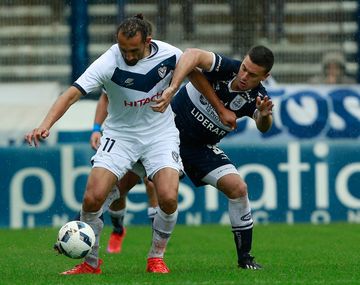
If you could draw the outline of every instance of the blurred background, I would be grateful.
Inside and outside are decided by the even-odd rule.
[[[90,166],[89,161],[93,153],[88,142],[91,134],[98,94],[91,94],[73,106],[55,126],[50,137],[39,149],[30,148],[23,143],[23,135],[38,125],[55,99],[99,56],[115,43],[115,30],[122,18],[141,13],[154,25],[153,38],[166,41],[182,49],[196,47],[220,53],[241,60],[251,45],[262,44],[272,49],[275,55],[275,63],[267,89],[275,104],[273,128],[263,136],[256,131],[252,120],[246,119],[239,120],[237,130],[222,142],[222,147],[238,167],[248,185],[256,222],[297,222],[328,223],[334,221],[360,222],[360,158],[359,139],[360,135],[359,42],[360,1],[351,0],[174,0],[0,0],[0,182],[0,226],[16,228],[43,225],[61,225],[78,211]],[[179,223],[191,224],[212,223],[228,223],[226,199],[209,186],[197,191],[185,177],[180,186],[179,206],[180,212]],[[143,184],[129,194],[128,207],[128,223],[146,223],[146,196]]]
[[[346,73],[358,79],[358,40],[359,2],[352,0],[273,0],[269,1],[257,0],[156,0],[80,0],[76,1],[62,0],[0,0],[0,63],[1,69],[0,78],[1,82],[54,80],[66,85],[72,83],[71,71],[79,65],[77,61],[88,55],[85,63],[90,63],[108,48],[114,41],[115,29],[121,18],[141,13],[154,24],[154,38],[166,41],[183,49],[194,46],[214,51],[241,59],[244,53],[254,44],[265,44],[275,52],[276,64],[273,70],[273,75],[277,82],[286,83],[304,83],[322,71],[322,58],[325,52],[338,51],[344,54]],[[81,56],[72,60],[76,53],[77,41],[81,42]]]

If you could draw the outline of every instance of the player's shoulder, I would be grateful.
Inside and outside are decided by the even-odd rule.
[[[233,65],[233,66],[240,67],[241,63],[241,61],[235,58],[233,58],[223,55],[219,53],[214,52],[215,58],[216,61],[222,64]]]
[[[241,64],[242,63],[238,61],[218,53],[213,53],[213,62],[211,67],[208,71],[204,71],[205,76],[211,81],[225,81],[233,79],[233,78],[238,72]]]
[[[168,43],[158,40],[152,40],[151,43],[158,51],[159,52],[163,53],[164,52],[169,53],[182,54],[182,51],[178,48]]]
[[[116,44],[114,44],[111,46],[110,47],[108,50],[108,51],[115,52],[119,52],[119,48],[118,44],[114,43]]]
[[[251,93],[255,94],[253,95],[256,96],[260,96],[262,98],[266,96],[269,96],[267,91],[265,87],[262,83],[258,83],[260,84],[255,88],[251,90]]]
[[[212,73],[222,74],[226,77],[232,78],[238,71],[240,67],[241,63],[240,61],[215,52],[213,54],[214,56],[212,68],[208,71]]]
[[[109,64],[112,62],[115,62],[118,57],[120,56],[120,52],[119,48],[117,44],[114,44],[106,50],[97,60],[100,60],[101,62],[105,62]]]

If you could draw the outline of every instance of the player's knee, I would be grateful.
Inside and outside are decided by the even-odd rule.
[[[164,200],[164,198],[159,201],[159,206],[163,212],[164,211],[167,214],[171,214],[175,212],[177,208],[177,201],[176,197],[168,197],[166,198]]]
[[[85,192],[84,198],[83,201],[83,208],[86,212],[87,211],[91,212],[100,210],[101,207],[104,199],[103,199],[102,195],[98,195],[91,193]]]
[[[237,187],[238,197],[243,197],[247,195],[248,193],[248,188],[246,183],[242,180],[241,180],[238,185]]]
[[[248,192],[247,188],[247,184],[242,180],[238,180],[231,188],[231,192],[230,190],[227,195],[229,199],[234,199],[246,196]]]

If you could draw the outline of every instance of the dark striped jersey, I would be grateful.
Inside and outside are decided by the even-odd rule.
[[[217,113],[204,96],[190,83],[182,87],[173,99],[171,104],[175,115],[175,123],[180,132],[180,137],[181,143],[216,144],[232,130],[223,124],[222,124]],[[239,71],[241,63],[240,61],[231,59],[214,53],[214,62],[210,71],[204,73],[213,87],[217,95],[227,108],[235,112],[238,118],[246,116],[253,118],[256,107],[256,100],[257,96],[263,97],[268,95],[261,83],[255,88],[245,91],[235,91],[231,89],[231,84]]]

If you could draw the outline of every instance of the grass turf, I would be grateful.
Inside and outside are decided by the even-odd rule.
[[[254,230],[253,254],[258,262],[264,266],[264,270],[258,271],[241,270],[236,267],[236,257],[232,234],[229,226],[207,225],[196,227],[177,225],[166,252],[165,260],[171,271],[170,275],[150,274],[145,272],[146,258],[149,249],[151,233],[150,226],[129,226],[121,254],[111,255],[105,252],[107,239],[111,229],[106,226],[102,235],[100,254],[104,261],[102,268],[104,274],[94,275],[62,276],[57,273],[71,268],[80,261],[57,255],[51,250],[59,229],[51,228],[42,228],[19,230],[0,229],[0,284],[82,284],[177,284],[181,285],[204,284],[341,284],[360,284],[360,224],[340,224],[320,225],[295,225],[291,226],[283,224],[257,225]]]

